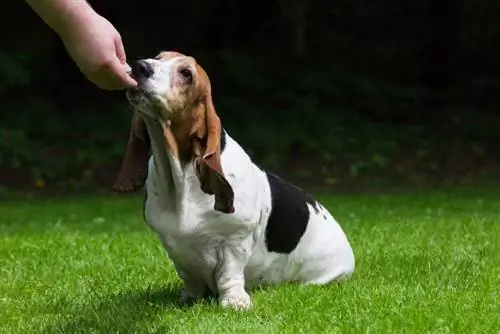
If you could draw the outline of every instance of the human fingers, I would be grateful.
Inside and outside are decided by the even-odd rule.
[[[114,71],[121,82],[128,87],[135,87],[138,83],[128,74],[132,71],[130,67],[126,61],[126,56],[123,44],[119,34],[115,39],[115,45],[116,55],[122,65],[120,66],[114,62]]]
[[[110,63],[109,74],[112,78],[112,80],[116,83],[117,87],[122,87],[116,89],[121,89],[133,87],[137,86],[137,82],[129,75],[130,69],[127,63],[123,64],[116,62]]]
[[[109,90],[122,90],[128,88],[135,87],[137,83],[128,73],[130,67],[126,64],[121,64],[116,57],[113,61],[109,61],[106,63],[100,66],[98,70],[91,73],[86,73],[85,76],[97,86],[102,89]]]
[[[117,32],[117,35],[114,40],[114,45],[116,53],[117,58],[119,59],[122,64],[126,64],[126,55],[121,37]]]

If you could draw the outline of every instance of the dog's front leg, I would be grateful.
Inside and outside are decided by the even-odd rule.
[[[252,305],[250,296],[245,290],[245,282],[244,271],[250,256],[250,247],[246,247],[246,243],[240,241],[236,242],[224,241],[217,250],[217,258],[218,262],[214,272],[214,277],[217,287],[219,295],[219,301],[222,306],[237,309],[249,309]]]
[[[207,289],[206,283],[203,279],[195,277],[186,270],[184,266],[177,260],[178,258],[169,246],[165,239],[160,237],[162,242],[164,246],[167,251],[168,256],[172,261],[179,278],[183,281],[184,285],[180,295],[180,300],[182,304],[190,304],[205,296]]]

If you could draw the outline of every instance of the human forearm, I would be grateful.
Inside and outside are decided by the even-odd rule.
[[[43,21],[59,35],[69,55],[87,78],[102,89],[115,90],[134,87],[138,84],[128,73],[129,67],[126,62],[126,55],[120,34],[109,21],[95,12],[85,0],[24,0]]]
[[[74,26],[88,20],[89,17],[96,14],[88,3],[84,0],[25,0],[37,15],[41,17],[46,24],[55,31],[61,37],[71,32],[70,31]]]

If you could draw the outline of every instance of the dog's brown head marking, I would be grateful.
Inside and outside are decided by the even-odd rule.
[[[147,167],[151,145],[143,117],[149,117],[162,125],[167,150],[182,163],[194,162],[202,191],[215,196],[215,209],[227,213],[233,213],[234,192],[224,174],[221,164],[220,155],[221,122],[213,105],[210,81],[207,74],[194,58],[175,52],[162,52],[153,59],[140,60],[132,64],[132,75],[138,83],[137,87],[127,92],[127,97],[135,110],[128,143],[121,170],[113,189],[120,192],[135,191],[144,184],[147,174]]]

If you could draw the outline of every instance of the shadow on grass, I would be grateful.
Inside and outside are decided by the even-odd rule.
[[[143,291],[126,291],[115,295],[101,296],[97,295],[91,304],[80,307],[71,307],[70,302],[62,300],[53,307],[64,315],[57,323],[52,324],[44,329],[43,333],[87,333],[91,332],[98,333],[121,333],[142,332],[147,329],[145,323],[154,317],[160,317],[166,309],[179,310],[191,307],[180,304],[179,299],[180,290],[179,287],[173,286],[161,289],[147,289]]]

